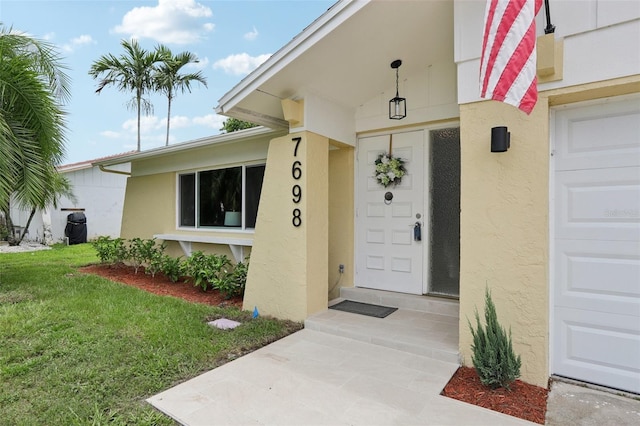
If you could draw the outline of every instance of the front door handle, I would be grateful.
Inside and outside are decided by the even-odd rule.
[[[417,220],[413,226],[415,228],[413,229],[414,233],[414,241],[421,241],[422,238],[421,233],[421,222]]]

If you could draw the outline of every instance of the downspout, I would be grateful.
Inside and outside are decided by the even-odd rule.
[[[100,164],[98,166],[101,171],[107,173],[119,174],[129,176],[131,176],[131,172],[120,171],[118,170],[106,169],[105,166]]]

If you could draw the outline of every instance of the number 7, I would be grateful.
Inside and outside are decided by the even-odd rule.
[[[300,137],[295,137],[291,139],[296,143],[294,150],[294,157],[297,157],[297,154],[298,148],[302,138]]]

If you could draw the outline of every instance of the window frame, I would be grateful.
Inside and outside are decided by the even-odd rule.
[[[263,166],[266,172],[266,160],[258,160],[239,164],[226,164],[218,166],[201,168],[176,172],[176,189],[175,193],[176,205],[176,230],[198,232],[215,232],[238,233],[244,233],[253,234],[255,231],[255,227],[246,227],[246,217],[247,209],[245,204],[246,200],[247,168]],[[199,218],[200,196],[199,197],[200,184],[199,173],[227,169],[235,168],[241,166],[241,225],[237,227],[213,226],[201,226]],[[181,225],[181,201],[182,193],[180,184],[181,177],[187,175],[194,175],[194,196],[195,222],[194,226],[189,226]],[[262,183],[264,186],[264,176]]]

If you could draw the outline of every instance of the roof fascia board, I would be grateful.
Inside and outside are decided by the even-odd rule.
[[[271,57],[235,86],[220,99],[216,108],[216,113],[224,115],[226,111],[230,110],[248,95],[258,89],[261,85],[299,57],[311,47],[373,0],[340,0],[289,42],[275,53]]]
[[[78,164],[66,165],[58,166],[56,170],[60,173],[68,173],[81,170],[86,169],[93,167],[93,165],[90,160],[87,162],[80,163]]]
[[[93,165],[110,166],[145,159],[167,155],[187,150],[206,146],[230,143],[234,143],[270,135],[275,136],[283,132],[260,126],[235,132],[221,134],[172,145],[157,148],[114,159],[94,162]]]

